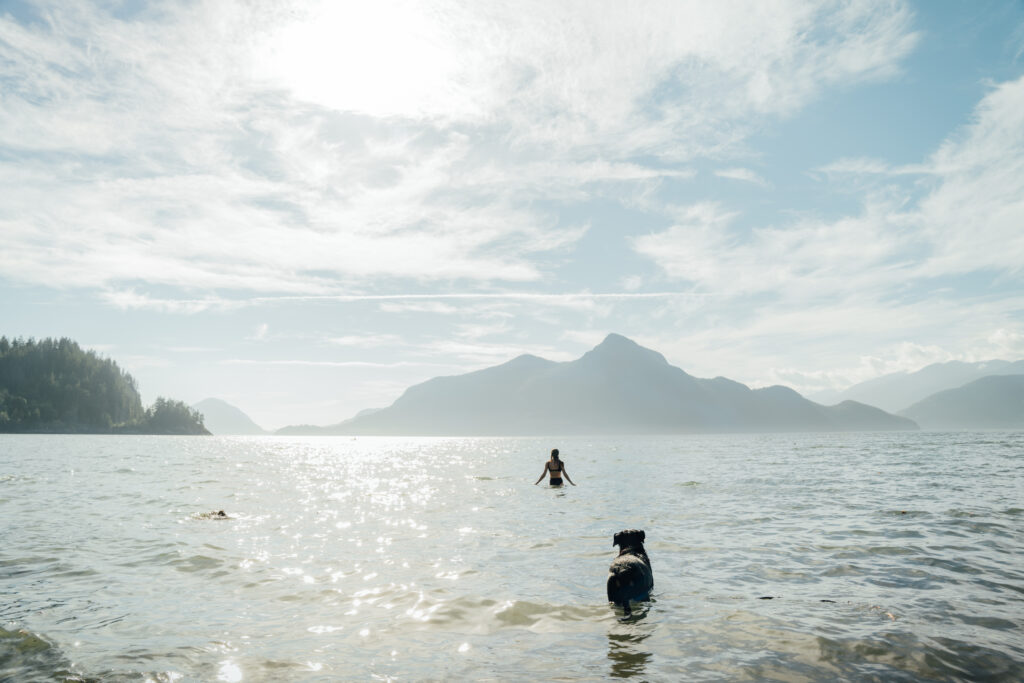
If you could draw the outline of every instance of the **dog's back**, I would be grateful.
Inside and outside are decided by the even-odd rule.
[[[613,561],[609,569],[607,584],[608,600],[623,607],[627,614],[631,611],[629,605],[630,600],[646,600],[653,588],[653,574],[650,562],[643,545],[645,534],[644,530],[628,529],[615,534],[612,543],[620,547],[620,553]]]

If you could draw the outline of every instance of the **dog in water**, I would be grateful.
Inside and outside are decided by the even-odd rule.
[[[195,513],[192,518],[199,519],[216,519],[220,520],[227,519],[232,519],[223,510],[209,512]]]
[[[630,600],[637,601],[647,600],[653,587],[653,574],[650,562],[644,547],[645,534],[644,530],[628,529],[614,534],[612,546],[619,546],[620,550],[618,555],[611,564],[607,581],[607,593],[609,601],[621,606],[628,617],[631,613]]]

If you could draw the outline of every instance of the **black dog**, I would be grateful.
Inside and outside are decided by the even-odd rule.
[[[621,606],[627,616],[631,614],[630,600],[640,601],[648,599],[653,586],[653,574],[650,562],[644,547],[645,534],[644,530],[628,529],[616,533],[613,538],[613,546],[620,546],[620,552],[610,566],[607,584],[607,593],[609,601]]]

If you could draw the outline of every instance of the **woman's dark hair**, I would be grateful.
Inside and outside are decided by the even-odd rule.
[[[556,448],[551,451],[551,457],[558,459],[559,457],[559,450]]]

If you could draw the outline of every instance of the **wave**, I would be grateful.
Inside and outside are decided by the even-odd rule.
[[[31,683],[35,681],[46,681],[89,682],[99,680],[88,677],[75,670],[71,662],[56,645],[43,636],[8,623],[5,627],[0,627],[0,681],[17,681],[21,683]]]

